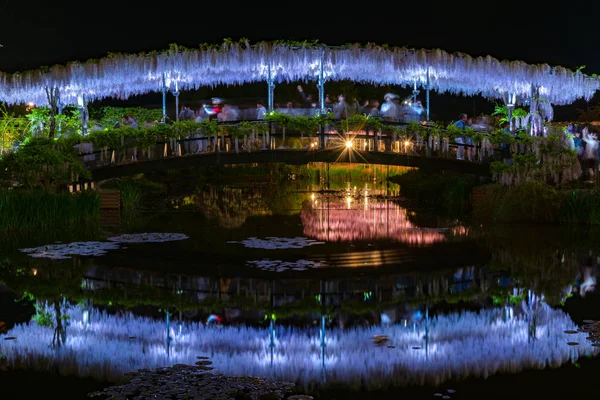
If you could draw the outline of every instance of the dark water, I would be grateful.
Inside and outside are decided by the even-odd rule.
[[[64,398],[85,398],[86,393],[120,381],[124,372],[179,363],[193,363],[198,355],[210,356],[217,371],[234,375],[254,375],[295,382],[318,399],[379,398],[433,398],[437,392],[455,399],[556,397],[560,394],[582,394],[595,392],[590,383],[599,370],[598,349],[585,333],[569,334],[586,320],[600,319],[596,283],[600,232],[580,227],[540,226],[482,226],[465,220],[437,217],[398,197],[400,188],[384,183],[379,170],[341,173],[328,181],[291,176],[282,181],[258,177],[195,182],[170,187],[167,197],[154,198],[144,207],[155,211],[118,216],[119,225],[96,231],[47,232],[3,240],[0,264],[0,353],[5,371],[0,373],[1,398],[36,398],[41,393],[64,393]],[[185,234],[186,239],[155,243],[119,243],[97,256],[70,255],[63,259],[33,258],[17,249],[79,241],[108,243],[106,238],[152,232]]]

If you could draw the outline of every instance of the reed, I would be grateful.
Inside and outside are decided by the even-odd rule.
[[[42,190],[6,190],[0,192],[0,232],[14,232],[61,227],[71,227],[79,225],[93,226],[99,224],[99,197],[96,191],[85,191],[73,194],[66,192],[60,192],[56,193]]]
[[[593,225],[600,225],[600,188],[596,188],[592,190],[571,190],[565,193],[564,197],[561,204],[560,217],[560,222]]]

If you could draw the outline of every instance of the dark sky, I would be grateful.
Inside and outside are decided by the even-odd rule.
[[[543,62],[574,69],[586,64],[585,73],[600,73],[600,41],[598,13],[600,6],[579,6],[575,2],[561,3],[555,9],[550,2],[537,2],[536,8],[526,9],[517,2],[479,2],[477,7],[447,2],[442,9],[431,2],[418,2],[414,9],[408,9],[405,2],[393,1],[359,2],[356,6],[351,2],[280,1],[271,5],[264,1],[245,2],[245,7],[230,1],[205,2],[191,1],[180,2],[86,1],[41,2],[37,5],[32,1],[0,0],[0,58],[0,71],[11,72],[71,61],[102,57],[109,52],[135,52],[165,49],[171,42],[193,47],[201,43],[221,43],[226,36],[235,39],[246,36],[252,42],[281,39],[317,39],[323,43],[334,45],[355,42],[368,42],[420,48],[440,48],[450,52],[459,51],[475,56],[490,55],[500,59],[521,60],[531,63]]]

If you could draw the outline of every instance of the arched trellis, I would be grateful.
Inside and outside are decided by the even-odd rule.
[[[60,90],[62,105],[77,104],[77,96],[84,95],[91,101],[109,97],[125,99],[131,96],[164,90],[165,82],[177,76],[178,90],[192,90],[204,86],[231,85],[262,81],[267,83],[315,80],[320,84],[326,81],[346,79],[365,83],[419,86],[442,93],[466,95],[481,95],[488,98],[499,99],[502,93],[513,93],[524,99],[529,97],[532,85],[539,88],[539,95],[554,105],[568,104],[580,98],[590,99],[599,87],[598,79],[578,71],[546,65],[532,65],[519,61],[500,61],[489,56],[476,58],[460,53],[451,54],[441,50],[420,50],[380,46],[374,44],[337,47],[323,46],[295,46],[273,43],[262,43],[252,46],[247,43],[227,43],[217,48],[177,49],[162,53],[130,55],[115,55],[84,63],[73,62],[66,65],[13,74],[0,74],[0,101],[10,104],[29,102],[44,105],[49,104],[44,87],[55,87]]]

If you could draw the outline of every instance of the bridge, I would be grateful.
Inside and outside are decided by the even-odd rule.
[[[319,162],[330,163],[351,163],[389,165],[411,167],[429,171],[450,171],[462,174],[474,174],[480,176],[490,175],[489,164],[490,158],[484,155],[480,146],[449,143],[449,151],[434,151],[427,147],[427,143],[395,143],[385,138],[379,140],[378,146],[373,146],[373,139],[363,138],[355,138],[351,141],[345,141],[337,135],[329,138],[327,146],[322,150],[314,141],[306,147],[294,148],[287,146],[278,146],[277,136],[273,135],[269,143],[264,146],[245,146],[235,142],[224,138],[211,142],[210,138],[183,139],[169,142],[159,142],[150,149],[128,148],[116,150],[105,149],[82,155],[84,164],[92,173],[92,179],[97,181],[137,174],[176,169],[185,169],[202,166],[265,163],[283,163],[291,165],[300,165]],[[459,146],[473,149],[472,161],[457,159],[457,152]]]

